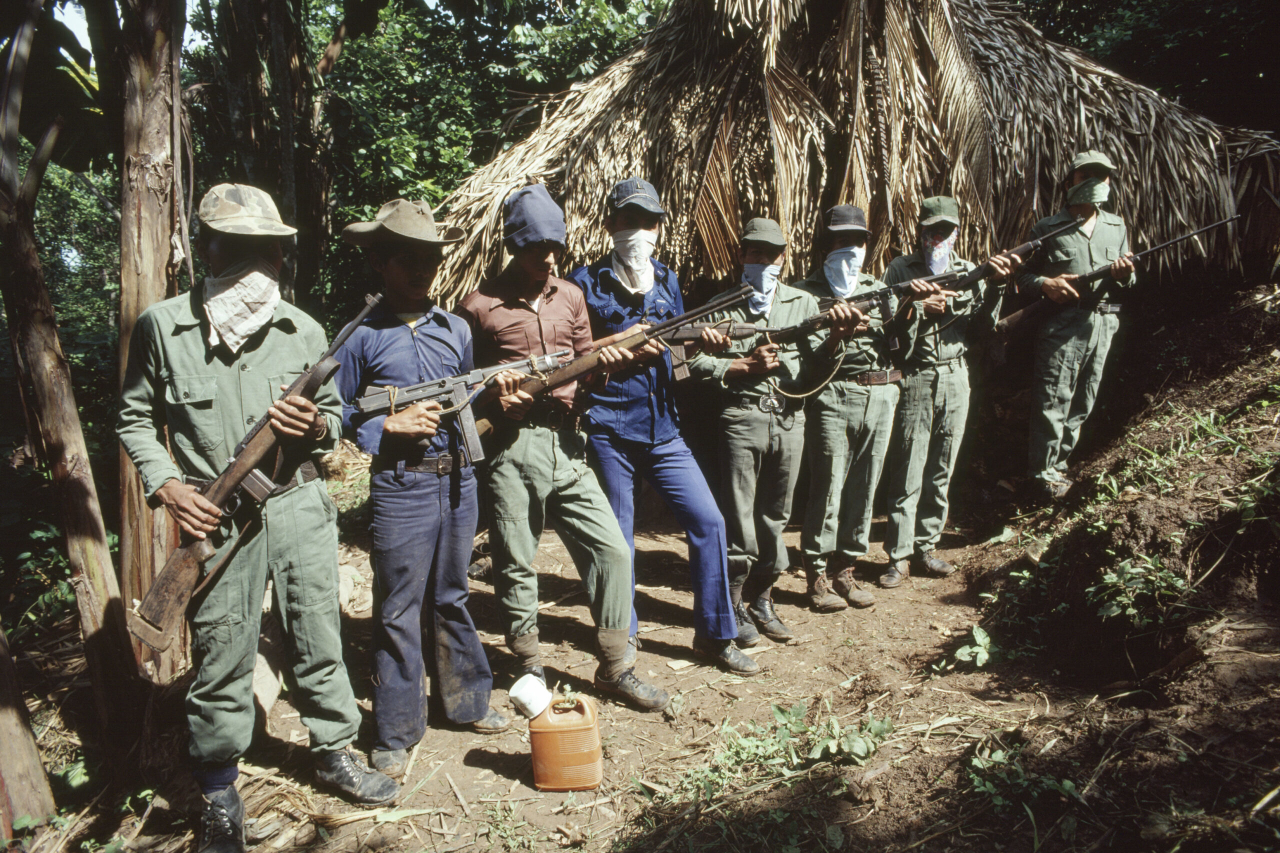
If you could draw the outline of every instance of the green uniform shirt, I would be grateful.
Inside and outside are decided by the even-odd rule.
[[[846,338],[844,342],[844,360],[833,380],[847,380],[866,372],[892,369],[890,358],[890,335],[884,326],[892,320],[897,308],[897,298],[890,295],[888,315],[878,303],[864,311],[870,319],[870,327],[866,332]],[[805,279],[794,285],[818,299],[832,297],[833,292],[827,281],[823,267],[819,266]],[[860,273],[851,299],[855,299],[868,292],[883,288],[884,284],[869,274]]]
[[[728,350],[713,354],[699,352],[688,363],[690,374],[700,380],[712,381],[731,396],[760,396],[771,391],[770,379],[774,379],[784,391],[797,391],[801,386],[805,365],[815,346],[822,338],[818,335],[811,335],[793,344],[784,346],[778,351],[779,367],[766,374],[749,374],[726,380],[726,373],[733,361],[750,353],[762,343],[758,337],[731,341]],[[707,322],[727,320],[781,328],[797,324],[820,312],[816,298],[807,292],[779,283],[772,303],[765,317],[752,313],[745,303],[711,317]]]
[[[1087,236],[1079,227],[1052,238],[1044,244],[1041,255],[1026,266],[1017,279],[1020,292],[1038,295],[1045,280],[1067,274],[1082,275],[1108,265],[1129,252],[1127,231],[1121,217],[1099,209],[1092,236]],[[1074,216],[1067,209],[1037,222],[1031,233],[1031,239],[1039,238],[1071,222]],[[1112,290],[1132,288],[1137,278],[1131,273],[1127,278],[1114,284]],[[1106,282],[1099,282],[1093,287],[1100,287]]]
[[[976,286],[948,299],[946,310],[941,314],[926,314],[917,303],[911,319],[906,325],[904,336],[910,353],[906,363],[913,366],[925,366],[960,358],[967,350],[967,336],[971,326],[980,325],[990,328],[998,320],[1001,300],[1001,286],[982,279]],[[883,280],[888,286],[933,275],[921,255],[914,253],[896,258],[887,268]],[[953,251],[946,271],[964,274],[973,269],[975,265],[959,257]]]
[[[269,324],[253,336],[236,356],[221,345],[211,350],[207,344],[208,324],[204,314],[200,287],[191,292],[151,305],[139,316],[131,341],[117,430],[121,442],[140,473],[148,497],[170,479],[189,477],[213,480],[224,469],[236,446],[281,394],[280,385],[289,385],[326,350],[326,335],[318,323],[290,303],[280,301]],[[317,455],[332,448],[341,427],[341,403],[331,380],[321,388],[315,399],[328,424],[328,433],[315,449]]]

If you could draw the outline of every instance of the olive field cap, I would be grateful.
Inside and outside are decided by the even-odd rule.
[[[1095,150],[1087,150],[1077,155],[1073,160],[1070,167],[1070,174],[1081,168],[1092,165],[1100,166],[1110,172],[1117,170],[1115,164],[1104,154]]]
[[[606,199],[607,207],[610,212],[618,210],[627,205],[636,205],[647,211],[665,216],[666,212],[661,206],[658,194],[654,186],[645,180],[638,177],[633,176],[615,184]]]
[[[767,244],[775,247],[785,248],[787,241],[780,227],[775,221],[765,218],[753,218],[746,224],[741,240],[744,244],[750,242]]]
[[[203,196],[197,214],[204,225],[218,232],[243,235],[287,237],[297,233],[297,229],[284,224],[270,195],[258,188],[246,185],[224,183],[213,187]]]
[[[944,196],[935,196],[926,199],[922,202],[920,210],[920,226],[927,226],[942,222],[946,222],[959,226],[959,207],[955,198]]]
[[[342,236],[347,242],[360,247],[368,247],[378,242],[411,242],[433,244],[446,244],[459,242],[464,236],[463,230],[455,226],[446,227],[444,234],[440,235],[430,207],[425,201],[412,201],[397,199],[381,205],[373,221],[352,223],[343,229]]]
[[[869,233],[864,212],[861,208],[853,205],[841,205],[830,208],[826,213],[825,220],[828,231],[853,231],[858,230]]]

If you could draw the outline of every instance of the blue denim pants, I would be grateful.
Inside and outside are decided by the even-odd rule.
[[[375,749],[403,749],[415,745],[425,733],[427,708],[423,688],[424,669],[430,680],[431,701],[450,721],[461,724],[481,720],[488,711],[492,679],[489,663],[466,606],[469,593],[467,571],[478,519],[477,485],[474,469],[469,466],[446,476],[405,471],[403,462],[371,476],[375,624],[374,711],[376,726]]]
[[[709,639],[731,639],[737,636],[737,630],[729,594],[726,525],[712,493],[684,440],[680,437],[656,444],[626,441],[603,433],[592,433],[587,442],[588,459],[618,520],[632,555],[633,603],[630,630],[633,635],[639,626],[634,607],[634,499],[638,476],[649,482],[671,509],[686,532],[689,545],[691,578],[694,595],[695,634]]]

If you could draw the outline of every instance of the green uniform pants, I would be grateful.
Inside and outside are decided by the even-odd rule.
[[[789,561],[782,534],[791,514],[792,499],[799,473],[804,437],[804,410],[779,415],[761,411],[753,400],[723,408],[719,418],[719,504],[726,523],[728,554],[728,573],[731,596],[737,601],[747,580],[761,592],[771,587],[788,565]]]
[[[1081,428],[1093,408],[1112,339],[1119,325],[1118,315],[1102,315],[1068,307],[1049,318],[1041,329],[1036,343],[1033,384],[1033,404],[1030,424],[1029,471],[1034,478],[1050,481],[1060,481],[1067,469],[1067,459],[1078,440]]]
[[[585,457],[585,439],[578,431],[527,425],[504,427],[486,463],[486,477],[493,515],[490,539],[497,595],[507,618],[507,638],[520,638],[537,630],[538,596],[537,573],[533,566],[543,529],[550,519],[576,565],[590,601],[591,612],[598,629],[628,631],[631,615],[631,554],[613,511]]]
[[[353,741],[361,718],[342,657],[338,596],[337,512],[319,479],[269,499],[261,509],[262,524],[254,523],[225,568],[196,601],[191,619],[194,679],[186,698],[191,756],[204,767],[232,766],[250,745],[255,719],[252,686],[264,596],[268,580],[273,583],[273,609],[284,629],[293,655],[290,698],[310,732],[310,748],[315,752],[338,749]],[[216,565],[232,544],[229,539],[209,565]]]
[[[829,384],[808,408],[806,446],[810,472],[810,489],[800,544],[808,567],[824,568],[828,555],[837,551],[849,562],[867,553],[874,497],[892,431],[894,412],[899,395],[898,385],[861,386],[849,380]]]
[[[939,366],[926,368],[905,376],[895,419],[888,487],[889,503],[885,543],[891,560],[896,561],[933,550],[939,540],[947,518],[949,485],[963,437],[969,405],[970,391],[967,368],[963,360],[955,360]]]

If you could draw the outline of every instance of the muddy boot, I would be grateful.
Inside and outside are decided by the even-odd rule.
[[[902,559],[890,564],[888,571],[879,578],[879,584],[882,588],[889,589],[895,588],[903,584],[910,576],[910,561],[906,559]]]
[[[205,803],[201,819],[201,834],[197,853],[243,853],[246,849],[244,827],[244,805],[235,787],[231,786],[205,797]]]
[[[622,699],[643,710],[662,710],[669,702],[670,696],[665,690],[644,681],[635,673],[635,666],[625,662],[627,650],[631,647],[627,630],[597,629],[600,665],[596,672],[594,682],[596,689]]]
[[[506,641],[508,648],[517,658],[518,664],[517,678],[525,674],[533,674],[545,683],[545,677],[543,667],[541,663],[538,639],[539,635],[536,628],[528,633],[517,637],[507,635]]]
[[[853,567],[846,567],[831,579],[834,591],[856,607],[864,608],[872,606],[875,602],[874,596],[869,592],[862,589],[855,579]]]
[[[938,577],[945,577],[955,572],[955,567],[931,550],[917,556],[915,563],[928,574]]]
[[[351,746],[342,749],[316,754],[315,778],[319,784],[336,790],[357,805],[371,807],[389,804],[397,799],[401,792],[400,785],[383,773],[370,768]]]
[[[760,634],[745,605],[741,600],[733,604],[734,615],[737,628],[737,636],[734,642],[741,648],[747,648],[757,645],[760,640]]]
[[[824,566],[813,567],[807,559],[804,567],[807,583],[807,598],[812,609],[819,613],[829,613],[836,612],[846,609],[847,605],[844,599],[832,591],[832,586],[829,580]]]
[[[695,636],[692,647],[695,654],[712,662],[731,673],[739,675],[750,675],[760,672],[760,666],[737,648],[732,640],[721,640]]]

